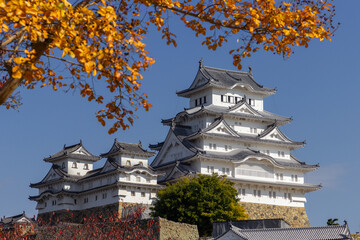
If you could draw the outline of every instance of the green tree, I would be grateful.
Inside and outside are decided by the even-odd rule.
[[[234,183],[228,180],[223,176],[214,175],[210,176],[206,175],[198,175],[188,178],[183,178],[179,181],[166,187],[158,192],[158,198],[155,202],[152,212],[153,216],[159,216],[171,220],[185,223],[194,224],[198,226],[200,236],[207,236],[211,235],[213,222],[222,221],[226,221],[247,220],[247,215],[243,207],[238,203],[237,190],[233,187]]]

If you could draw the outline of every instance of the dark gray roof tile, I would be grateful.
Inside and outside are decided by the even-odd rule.
[[[110,150],[106,153],[101,154],[102,157],[109,157],[118,154],[133,154],[142,156],[147,157],[151,157],[155,154],[154,152],[150,152],[144,149],[143,148],[140,141],[138,144],[132,143],[119,142],[116,138],[114,141],[114,143]]]
[[[194,92],[203,88],[210,85],[215,86],[222,88],[228,89],[236,85],[248,87],[250,91],[257,92],[261,92],[268,95],[275,93],[277,89],[266,88],[256,82],[253,77],[251,73],[247,72],[234,71],[216,68],[201,65],[197,74],[201,74],[206,81],[201,84],[197,84],[196,85],[194,81],[189,88],[181,91],[177,91],[178,96],[185,96],[187,93]]]
[[[351,239],[350,232],[348,227],[345,223],[345,225],[334,226],[314,227],[292,228],[283,228],[261,229],[241,229],[234,226],[231,227],[230,231],[232,231],[240,237],[242,237],[238,239],[253,240],[265,240],[263,239],[272,240],[328,240],[332,240]],[[215,239],[221,239],[220,235],[219,237]]]
[[[60,151],[46,158],[44,158],[44,161],[48,162],[52,162],[65,158],[70,158],[79,159],[83,160],[96,161],[100,159],[101,158],[92,154],[82,145],[82,141],[80,141],[80,143],[69,146],[64,145],[64,148]],[[84,154],[81,154],[75,152],[80,149],[82,147]]]

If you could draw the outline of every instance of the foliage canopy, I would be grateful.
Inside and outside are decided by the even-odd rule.
[[[49,86],[56,90],[61,87],[68,89],[79,89],[81,96],[90,101],[96,101],[102,107],[97,113],[97,119],[104,126],[108,120],[114,123],[109,129],[110,135],[120,128],[127,129],[133,122],[135,112],[139,107],[148,110],[151,105],[147,100],[146,94],[139,91],[142,77],[141,72],[149,68],[154,62],[145,48],[144,39],[152,25],[161,33],[167,44],[176,46],[176,36],[170,29],[169,17],[175,17],[188,28],[194,31],[195,35],[203,39],[202,44],[213,50],[223,45],[230,37],[236,37],[238,42],[229,53],[233,58],[233,64],[241,70],[241,60],[262,49],[286,56],[290,56],[295,46],[308,46],[309,41],[314,38],[331,40],[332,33],[335,28],[333,23],[334,9],[330,0],[289,0],[281,2],[274,0],[62,0],[0,0],[0,63],[1,67],[0,90],[0,105],[4,104],[9,108],[19,105],[13,92],[21,85],[31,90],[37,85],[41,87]],[[95,92],[95,84],[98,80],[106,84],[106,90]],[[59,70],[59,64],[63,65],[64,72]]]
[[[234,183],[228,180],[224,176],[212,175],[197,175],[190,178],[183,178],[179,181],[159,191],[158,192],[158,199],[155,201],[153,209],[153,216],[159,216],[171,220],[197,225],[201,236],[207,236],[211,235],[213,222],[222,221],[228,221],[243,220],[247,219],[247,215],[244,210],[243,206],[239,205],[237,197],[237,190],[233,187]]]

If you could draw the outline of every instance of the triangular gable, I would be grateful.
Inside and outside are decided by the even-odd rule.
[[[101,171],[100,171],[101,173],[110,171],[116,169],[116,167],[108,161],[106,161],[106,162]]]
[[[208,133],[221,134],[231,136],[239,136],[226,122],[223,118],[222,120],[218,121],[216,121],[212,124],[206,129],[204,129],[203,133]]]
[[[84,147],[80,146],[79,148],[72,152],[72,154],[77,154],[89,156],[92,156],[92,154],[87,151]]]
[[[31,222],[27,217],[21,217],[20,219],[16,220],[16,223],[26,223],[24,222],[28,223],[32,223]]]
[[[289,139],[286,135],[282,133],[278,127],[274,127],[272,130],[267,133],[266,133],[259,139],[268,140],[272,140],[284,142],[293,142],[293,141]]]
[[[60,175],[53,169],[55,168],[51,168],[47,174],[41,182],[43,183],[45,182],[61,179],[64,177]]]
[[[262,116],[259,113],[244,101],[240,102],[242,103],[239,103],[231,108],[229,109],[229,113],[239,113],[252,115],[257,116]]]
[[[162,164],[175,161],[180,159],[195,154],[185,146],[183,144],[174,133],[172,129],[170,128],[169,132],[163,145],[160,151],[154,160],[154,162],[150,165],[154,167],[155,167]]]
[[[208,82],[208,80],[201,71],[201,70],[200,68],[194,80],[189,88],[190,89],[192,89],[196,87],[201,86]]]
[[[166,180],[177,179],[186,175],[186,173],[185,173],[178,168],[178,164],[180,163],[177,163],[171,170],[167,176],[166,175]]]

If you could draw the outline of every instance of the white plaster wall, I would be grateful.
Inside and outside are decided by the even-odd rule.
[[[289,188],[271,187],[258,186],[249,184],[235,184],[235,188],[237,189],[239,193],[238,197],[240,198],[240,202],[247,202],[254,203],[269,204],[282,206],[299,207],[304,207],[304,204],[306,201],[304,194],[299,191],[290,190]],[[291,194],[291,198],[285,198],[284,193]],[[301,201],[293,201],[294,197],[303,200]],[[245,195],[243,195],[241,189],[245,189]],[[276,196],[274,199],[273,192],[275,192]],[[254,196],[254,189],[256,192],[256,196]],[[261,193],[259,198],[258,191]],[[269,192],[271,192],[271,197],[269,196]]]
[[[262,133],[267,127],[267,126],[268,125],[255,122],[251,122],[242,120],[242,121],[231,118],[225,118],[225,121],[237,132],[241,134],[247,134],[255,136]],[[253,129],[253,131],[251,131],[251,128],[254,129],[256,128],[256,134]]]
[[[211,167],[214,167],[214,173],[216,173],[219,175],[224,175],[223,170],[223,168],[229,168],[230,173],[228,174],[224,173],[227,175],[233,177],[233,165],[231,162],[227,162],[209,161],[201,161],[199,165],[200,165],[201,169],[197,169],[203,174],[212,174]],[[210,167],[208,173],[208,166]]]
[[[279,174],[283,174],[283,180],[278,180],[275,174],[275,177],[276,181],[283,182],[302,183],[304,183],[304,173],[300,171],[291,170],[293,171],[281,169],[280,168],[278,169],[274,172]],[[296,179],[295,174],[297,177],[297,182]],[[295,177],[292,177],[293,176]]]
[[[130,160],[131,166],[142,163],[144,167],[147,167],[148,165],[148,159],[145,157],[137,156],[123,155],[120,157],[121,161],[120,163],[122,166],[126,166],[128,160],[129,162]]]
[[[235,105],[234,103],[227,103],[221,102],[221,95],[231,96],[235,97],[239,97],[243,98],[246,94],[246,99],[252,99],[255,101],[255,105],[252,105],[253,108],[260,111],[263,111],[263,98],[262,96],[253,94],[242,88],[235,88],[233,89],[226,89],[228,90],[222,89],[212,89],[212,104],[219,106],[223,106],[227,107]]]
[[[71,175],[83,176],[89,171],[93,170],[93,164],[91,161],[87,161],[75,159],[68,159],[67,162],[67,173]],[[88,169],[84,169],[85,164],[88,164]],[[73,168],[73,163],[76,162],[76,168]]]
[[[248,143],[243,143],[231,140],[206,138],[202,143],[202,145],[197,146],[207,151],[222,152],[230,152],[229,148],[228,147],[228,151],[225,150],[225,145],[230,146],[231,146],[232,150],[242,149],[246,149],[248,147],[252,148],[251,149],[259,151],[276,159],[286,160],[287,158],[290,162],[290,150],[285,146],[271,146],[270,144]],[[210,143],[215,144],[216,144],[216,150],[214,149],[210,149],[209,145]],[[281,155],[281,152],[284,152],[284,156]],[[280,152],[280,157],[279,154],[279,150]]]
[[[210,105],[212,101],[212,98],[211,89],[207,89],[196,93],[191,96],[189,100],[190,101],[189,106],[191,108],[196,107],[195,102],[196,98],[198,101],[198,105],[196,106],[200,106],[202,105],[207,106],[205,105]],[[203,102],[203,98],[205,95],[206,97],[206,103]],[[202,100],[202,104],[199,104],[199,98],[201,98]]]

